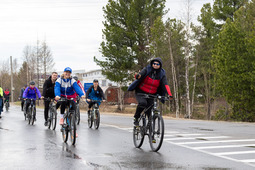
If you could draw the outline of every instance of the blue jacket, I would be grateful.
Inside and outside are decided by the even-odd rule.
[[[80,97],[84,95],[84,94],[79,86],[75,80],[71,78],[72,79],[65,79],[62,77],[61,77],[57,79],[55,84],[54,93],[55,91],[55,96],[61,96],[74,98],[76,97],[75,92],[80,96]]]
[[[29,87],[27,87],[24,92],[23,94],[23,98],[33,99],[36,100],[36,93],[39,99],[40,97],[41,99],[41,95],[40,92],[37,87],[34,87],[33,89]]]

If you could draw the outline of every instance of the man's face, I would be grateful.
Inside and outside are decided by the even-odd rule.
[[[52,80],[56,81],[55,80],[57,79],[58,75],[59,74],[53,73],[52,76]]]
[[[98,86],[98,82],[93,82],[94,87],[95,86]]]
[[[71,72],[67,71],[65,73],[64,71],[64,75],[66,78],[70,78],[71,76]]]
[[[153,68],[155,69],[159,69],[160,67],[160,63],[156,61],[154,61],[152,65]]]
[[[31,88],[34,88],[36,86],[34,85],[30,85]]]

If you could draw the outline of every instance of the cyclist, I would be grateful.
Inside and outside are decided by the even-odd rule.
[[[23,99],[23,94],[27,86],[28,85],[24,85],[24,87],[22,87],[20,92],[19,99],[20,101],[21,99],[21,109],[23,112],[24,103],[25,101]]]
[[[55,83],[58,77],[58,73],[56,72],[52,72],[51,76],[47,79],[45,81],[43,87],[43,91],[42,96],[43,98],[47,98],[54,99],[55,97],[54,89]],[[45,121],[44,125],[47,126],[48,124],[48,117],[49,107],[50,101],[46,101],[45,99],[44,104],[44,115]]]
[[[4,99],[5,97],[4,103],[8,103],[7,104],[9,108],[9,99],[11,94],[9,90],[7,89],[9,88],[5,89],[4,94]]]
[[[138,93],[151,94],[158,94],[163,96],[166,92],[168,95],[168,97],[172,98],[172,95],[169,87],[167,83],[166,74],[165,76],[165,71],[162,67],[162,62],[161,58],[156,58],[152,60],[151,60],[150,64],[144,68],[143,69],[142,71],[135,75],[136,80],[129,86],[128,91],[132,91],[135,90],[136,96],[137,102],[138,100],[138,104],[134,117],[134,125],[139,125],[139,124],[138,120],[142,111],[146,108],[149,108],[146,111],[147,116],[150,116],[151,108],[153,104],[153,99],[148,99],[143,97],[143,96],[136,94]]]
[[[3,105],[3,90],[0,86],[0,120],[1,118],[1,114],[3,110],[2,111]]]
[[[58,78],[55,84],[54,93],[55,91],[55,99],[58,100],[62,97],[69,99],[73,98],[75,99],[76,97],[75,92],[77,92],[77,93],[80,97],[85,99],[85,95],[84,94],[75,80],[71,77],[72,69],[69,67],[68,67],[64,69],[64,73],[62,74],[60,78]],[[64,121],[64,114],[66,106],[69,103],[67,102],[61,102],[61,114],[60,125],[63,125]],[[73,107],[71,109],[75,110],[75,102],[72,103]]]
[[[88,110],[88,116],[90,116],[90,112],[92,107],[94,103],[90,100],[102,100],[102,98],[104,103],[105,101],[105,97],[103,91],[99,85],[98,80],[96,79],[93,80],[93,85],[87,90],[86,94],[86,98],[88,105],[89,103]],[[99,106],[101,103],[101,102],[97,102]]]
[[[85,94],[85,92],[84,88],[82,84],[78,78],[77,76],[73,76],[73,77],[76,81],[79,86],[84,94]],[[78,96],[77,92],[76,95],[77,96]]]
[[[36,94],[40,100],[41,97],[42,99],[41,94],[37,87],[35,87],[35,83],[36,82],[32,81],[30,82],[30,86],[26,88],[24,92],[22,97],[24,98],[22,99],[30,99],[36,100]],[[28,109],[28,108],[31,103],[31,102],[32,101],[28,100],[26,102],[25,109],[26,113]],[[35,121],[36,119],[36,114],[35,116]]]

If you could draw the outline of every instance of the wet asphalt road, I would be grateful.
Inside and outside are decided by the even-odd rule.
[[[43,110],[37,108],[37,120],[33,126],[27,124],[19,107],[13,105],[8,112],[3,112],[0,121],[0,170],[11,169],[9,170],[17,169],[21,170],[33,169],[120,169],[196,169],[212,170],[239,169],[244,170],[255,169],[255,124],[247,123],[211,122],[206,121],[165,119],[165,126],[166,130],[164,142],[158,153],[151,152],[147,136],[141,149],[136,149],[133,144],[132,137],[132,117],[128,116],[120,116],[105,114],[101,114],[101,127],[97,130],[88,128],[86,120],[86,115],[82,114],[82,121],[78,128],[79,137],[75,146],[70,145],[70,141],[63,143],[59,124],[54,132],[44,127]]]

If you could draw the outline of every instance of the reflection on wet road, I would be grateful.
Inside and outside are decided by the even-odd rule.
[[[88,128],[85,113],[81,117],[82,121],[78,128],[79,137],[75,146],[70,145],[70,139],[67,143],[63,143],[59,125],[58,124],[55,131],[49,130],[44,126],[43,113],[42,109],[37,109],[37,120],[34,126],[28,125],[19,107],[13,105],[8,113],[4,111],[3,117],[0,121],[0,169],[8,170],[19,169],[25,170],[29,169],[116,169],[207,169],[255,169],[255,136],[253,133],[255,125],[251,124],[195,121],[165,119],[165,126],[166,130],[164,142],[161,149],[158,153],[151,152],[147,136],[141,149],[134,148],[132,136],[132,117],[102,114],[101,119],[101,127],[97,130]]]

